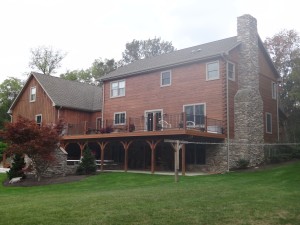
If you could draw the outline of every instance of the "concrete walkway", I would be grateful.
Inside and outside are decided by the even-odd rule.
[[[8,169],[10,168],[6,168],[0,167],[0,173],[5,173],[10,170]]]
[[[186,171],[185,176],[196,176],[205,175],[209,175],[208,173],[200,172],[187,172]],[[152,175],[166,175],[173,176],[175,175],[174,172],[158,171],[157,171]],[[132,170],[128,170],[127,173],[136,173],[147,174],[151,174],[151,172],[149,171]],[[104,170],[104,172],[126,172],[123,170]],[[183,173],[179,172],[179,176],[182,176],[182,174]],[[98,170],[99,172],[101,171],[99,170]]]

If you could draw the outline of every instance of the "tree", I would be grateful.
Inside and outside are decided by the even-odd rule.
[[[58,145],[60,137],[59,136],[62,130],[62,122],[56,125],[42,126],[41,127],[34,122],[36,121],[29,120],[20,116],[15,123],[5,123],[5,129],[0,133],[4,140],[8,145],[6,151],[6,153],[10,155],[17,154],[27,154],[31,158],[33,166],[35,170],[39,182],[41,177],[55,159],[54,153]]]
[[[92,84],[97,83],[97,82],[100,77],[113,71],[117,68],[118,64],[114,59],[106,59],[102,60],[102,58],[99,58],[94,61],[89,69],[83,70],[78,70],[68,71],[64,74],[61,74],[60,77],[67,80],[79,81],[80,82]]]
[[[20,91],[21,91],[23,85],[20,79],[9,77],[10,78],[4,80],[0,85],[0,129],[2,129],[5,122],[6,122],[10,121],[10,117],[8,113],[7,113],[11,105]]]
[[[81,69],[83,70],[78,70],[68,71],[64,74],[62,74],[61,73],[60,78],[67,80],[76,81],[86,83],[90,83],[92,79],[91,73],[89,69],[85,70]]]
[[[283,106],[284,110],[288,116],[287,125],[288,136],[291,141],[300,141],[300,75],[300,38],[298,34],[295,30],[283,30],[271,37],[272,38],[267,38],[264,43],[265,46],[268,51],[275,66],[281,75],[282,81],[280,85],[280,104]]]
[[[115,70],[118,66],[118,62],[116,62],[113,58],[111,59],[106,59],[106,57],[103,61],[102,58],[99,58],[94,61],[90,69],[93,79],[97,80],[101,77]]]
[[[140,59],[148,58],[154,56],[155,56],[174,51],[175,49],[172,44],[172,42],[162,41],[160,37],[158,38],[155,37],[154,39],[142,40],[135,40],[135,38],[132,42],[126,43],[126,47],[123,53],[122,54],[122,60],[123,64],[128,64]]]
[[[55,70],[61,67],[61,62],[67,54],[62,52],[61,51],[52,49],[52,47],[40,46],[38,47],[30,50],[31,56],[30,60],[29,65],[32,69],[37,69],[44,74],[49,75],[56,72]]]
[[[287,113],[290,113],[293,108],[294,103],[290,97],[290,93],[293,83],[290,76],[292,72],[298,64],[297,62],[300,58],[300,38],[297,32],[293,30],[283,30],[270,38],[266,38],[264,44],[270,55],[275,67],[280,74],[282,78],[282,82],[280,85],[281,90],[280,93],[280,97],[281,103]]]
[[[97,166],[96,168],[95,158],[92,154],[89,148],[86,148],[83,153],[83,159],[82,157],[81,162],[78,167],[76,173],[80,175],[87,174],[92,174],[96,172]]]

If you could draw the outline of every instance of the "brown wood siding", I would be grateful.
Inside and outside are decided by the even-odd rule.
[[[264,104],[264,136],[265,142],[273,142],[277,140],[277,134],[278,130],[277,125],[277,101],[276,99],[272,99],[272,81],[276,83],[277,78],[276,77],[266,59],[263,53],[260,48],[259,56],[260,78],[259,76],[260,88],[259,88]],[[266,114],[267,112],[272,114],[272,134],[270,134],[266,133]]]
[[[13,122],[17,120],[18,115],[22,116],[29,119],[34,120],[36,115],[41,114],[42,116],[42,123],[45,124],[53,123],[57,123],[58,119],[63,119],[67,123],[71,123],[78,124],[84,122],[89,122],[96,123],[96,118],[101,116],[101,112],[88,112],[80,111],[72,109],[58,108],[54,107],[52,102],[50,98],[48,97],[46,93],[35,79],[33,76],[28,83],[26,87],[24,87],[23,92],[20,96],[18,101],[17,101],[13,110],[12,119]],[[30,102],[29,97],[30,99],[30,91],[31,87],[36,87],[36,102]]]
[[[42,122],[43,124],[54,123],[56,122],[56,117],[57,113],[56,108],[52,106],[52,102],[45,92],[39,84],[34,78],[32,78],[24,89],[22,94],[19,99],[16,103],[12,113],[12,122],[16,121],[19,115],[29,119],[34,120],[36,115],[41,114],[42,116]],[[30,102],[30,91],[31,87],[36,87],[36,101],[34,102]]]
[[[160,86],[161,72],[165,70],[125,78],[126,84],[126,93],[124,97],[110,98],[110,83],[108,80],[104,85],[104,94],[105,98],[104,103],[104,118],[106,119],[113,120],[114,112],[121,112],[125,111],[127,118],[132,117],[139,117],[144,116],[145,110],[149,110],[162,109],[164,114],[180,114],[183,110],[184,105],[189,104],[206,103],[206,114],[208,118],[224,120],[223,109],[224,109],[223,100],[223,87],[222,74],[220,74],[220,79],[208,81],[206,81],[206,62],[171,68],[172,78],[171,85],[163,87]],[[220,67],[222,67],[222,61],[219,59]]]

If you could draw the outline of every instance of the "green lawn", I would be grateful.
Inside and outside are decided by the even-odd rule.
[[[201,176],[193,177],[180,177],[180,183],[174,183],[174,177],[170,176],[124,173],[105,173],[90,177],[78,182],[36,187],[0,187],[0,225],[15,224],[21,225],[48,224],[80,224],[84,225],[95,224],[160,224],[164,225],[173,224],[204,224],[208,225],[219,224],[253,224],[257,225],[300,224],[300,162],[295,163],[260,172],[233,172],[222,175]],[[0,174],[1,182],[6,178],[6,174]]]

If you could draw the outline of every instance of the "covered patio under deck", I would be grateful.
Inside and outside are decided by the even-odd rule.
[[[126,172],[134,168],[144,171],[149,171],[153,174],[156,171],[172,171],[174,168],[174,158],[175,146],[164,140],[183,140],[192,142],[215,143],[222,143],[225,138],[224,134],[204,132],[194,129],[168,129],[170,130],[156,131],[145,131],[123,132],[116,132],[100,134],[70,135],[62,136],[61,145],[69,154],[77,157],[76,159],[71,157],[67,159],[77,161],[81,158],[83,151],[86,147],[89,147],[95,155],[100,170],[102,171],[109,166],[115,166],[116,169],[122,169]],[[201,156],[196,156],[186,151],[191,147],[183,143],[180,148],[180,163],[181,173],[185,176],[186,168],[186,161],[195,160],[202,161]]]

